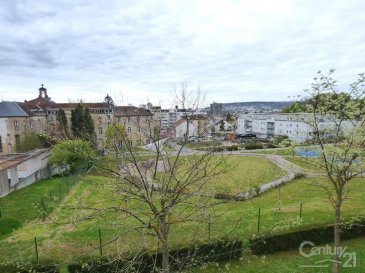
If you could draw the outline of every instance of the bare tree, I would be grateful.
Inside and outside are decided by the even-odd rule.
[[[186,126],[186,133],[179,143],[174,145],[175,151],[168,152],[163,149],[165,140],[160,138],[159,128],[152,116],[145,118],[143,124],[140,118],[126,113],[126,118],[135,125],[138,135],[142,139],[148,139],[152,143],[145,143],[146,152],[136,148],[131,136],[132,132],[128,132],[125,127],[119,123],[114,123],[109,126],[107,134],[107,148],[116,161],[116,168],[102,165],[98,166],[113,174],[114,178],[115,188],[122,198],[126,196],[137,205],[128,205],[124,202],[120,202],[118,206],[111,208],[116,212],[126,214],[134,219],[142,229],[148,230],[147,234],[154,237],[158,240],[160,251],[162,255],[162,272],[169,272],[170,268],[169,241],[170,230],[174,225],[190,221],[202,221],[198,212],[208,207],[210,202],[202,194],[206,185],[216,176],[225,172],[224,164],[225,156],[213,154],[214,150],[203,152],[187,152],[186,147],[188,140],[190,125],[197,111],[201,107],[202,99],[200,92],[188,92],[184,84],[182,89],[176,93],[177,102],[185,112],[184,117]],[[205,133],[201,129],[200,134]],[[140,211],[142,206],[144,210]]]
[[[365,169],[364,155],[365,141],[364,119],[365,75],[360,73],[358,80],[351,84],[346,92],[339,90],[336,81],[331,77],[335,70],[330,70],[328,75],[324,75],[320,70],[309,91],[311,97],[308,101],[309,111],[312,114],[308,121],[313,129],[314,141],[318,148],[318,154],[317,163],[325,172],[329,181],[317,185],[325,190],[334,209],[334,243],[335,253],[333,259],[333,273],[339,272],[340,263],[339,258],[341,213],[341,209],[346,185],[355,178],[364,173]]]

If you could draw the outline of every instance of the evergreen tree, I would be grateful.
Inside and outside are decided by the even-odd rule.
[[[72,133],[75,138],[79,138],[95,143],[95,139],[96,137],[94,129],[94,124],[89,111],[87,108],[85,108],[79,103],[75,109],[71,112],[71,129]]]
[[[95,143],[95,137],[96,139],[94,128],[94,124],[89,111],[86,107],[83,111],[83,117],[82,124],[83,136],[80,137],[84,139],[85,140],[87,140],[91,142],[91,143]]]
[[[82,136],[83,121],[84,117],[83,111],[84,109],[80,102],[75,109],[71,111],[71,129],[73,136],[77,138],[81,138]]]
[[[58,112],[56,118],[57,122],[59,123],[58,130],[63,133],[67,137],[69,137],[68,124],[66,115],[64,110],[61,108]]]
[[[67,128],[68,122],[67,123],[67,118],[64,110],[61,108],[58,112],[56,118],[57,121],[65,128]]]

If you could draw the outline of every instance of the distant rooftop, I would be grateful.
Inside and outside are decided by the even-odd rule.
[[[15,102],[4,101],[0,102],[0,117],[26,117],[30,116]]]

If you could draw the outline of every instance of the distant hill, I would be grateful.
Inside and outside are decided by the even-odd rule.
[[[279,110],[284,108],[292,104],[294,102],[292,101],[255,101],[251,102],[241,102],[223,103],[223,111],[230,112],[230,111],[245,110]]]

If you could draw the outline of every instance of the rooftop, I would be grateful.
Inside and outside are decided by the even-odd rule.
[[[139,108],[134,106],[119,106],[114,108],[115,114],[115,116],[152,116],[152,113],[148,110],[143,108]]]
[[[28,117],[29,115],[20,107],[18,103],[15,102],[3,101],[1,102],[0,103],[0,117]]]

